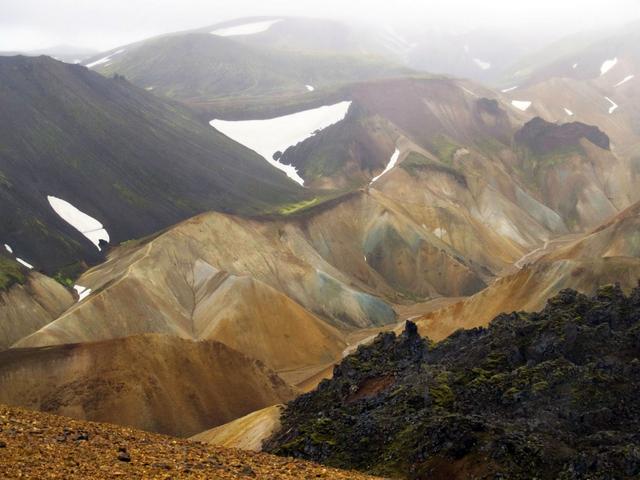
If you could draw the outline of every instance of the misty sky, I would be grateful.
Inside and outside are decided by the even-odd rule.
[[[173,0],[0,0],[0,50],[25,50],[43,48],[59,44],[67,44],[103,50],[161,33],[203,26],[237,17],[257,15],[286,15],[337,18],[389,24],[399,27],[407,24],[463,29],[482,27],[509,27],[552,30],[558,35],[629,22],[640,18],[640,0],[384,0]]]

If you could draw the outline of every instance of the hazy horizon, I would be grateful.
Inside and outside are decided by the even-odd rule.
[[[540,0],[527,4],[494,0],[480,3],[469,0],[450,0],[446,4],[430,5],[413,0],[397,0],[393,3],[377,1],[370,2],[356,1],[345,4],[336,0],[325,0],[321,2],[282,0],[265,3],[254,0],[239,0],[222,4],[201,0],[184,0],[177,9],[173,0],[139,0],[135,2],[119,0],[109,2],[61,0],[52,5],[50,0],[26,0],[3,6],[3,14],[0,20],[0,51],[24,51],[42,49],[62,45],[104,50],[159,34],[199,27],[246,16],[304,16],[388,25],[395,28],[424,29],[442,28],[446,30],[463,31],[478,29],[517,29],[522,34],[559,37],[578,32],[626,24],[640,19],[640,3],[636,0],[612,0],[605,5],[594,0],[569,0],[561,2],[554,0]]]

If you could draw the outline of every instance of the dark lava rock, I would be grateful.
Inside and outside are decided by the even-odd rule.
[[[545,155],[557,150],[570,148],[579,146],[580,139],[585,138],[595,145],[608,151],[610,147],[610,141],[608,136],[597,127],[578,122],[560,124],[550,123],[539,117],[535,117],[524,125],[515,135],[516,142],[527,147],[536,154]]]
[[[416,326],[408,321],[404,334],[383,333],[370,345],[361,347],[335,367],[333,379],[321,382],[317,389],[290,402],[283,414],[281,429],[265,442],[266,451],[386,476],[419,479],[507,478],[512,479],[640,479],[640,339],[640,287],[626,297],[618,286],[606,286],[591,298],[568,289],[559,293],[538,313],[516,312],[497,316],[487,328],[460,330],[436,345],[418,335]]]
[[[121,448],[118,453],[117,458],[119,461],[126,462],[130,462],[131,460],[130,454],[124,449]]]
[[[6,446],[6,442],[2,441],[0,441],[0,448],[6,448],[7,444]]]

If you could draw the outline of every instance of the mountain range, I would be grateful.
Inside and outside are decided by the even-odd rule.
[[[636,380],[638,279],[640,275],[639,213],[640,135],[636,77],[640,54],[635,26],[564,38],[542,47],[522,33],[502,46],[503,33],[407,31],[296,17],[250,17],[159,36],[92,55],[73,65],[46,56],[0,55],[0,402],[88,421],[106,422],[227,447],[261,450],[393,478],[532,478],[599,478],[606,470],[628,479],[640,472],[632,394]]]

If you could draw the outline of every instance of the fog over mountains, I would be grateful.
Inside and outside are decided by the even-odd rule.
[[[108,475],[153,478],[358,478],[455,479],[631,479],[640,477],[640,413],[633,396],[640,377],[640,32],[640,14],[635,1],[446,2],[269,2],[141,1],[87,2],[27,0],[2,7],[0,51],[0,477],[104,478]]]

